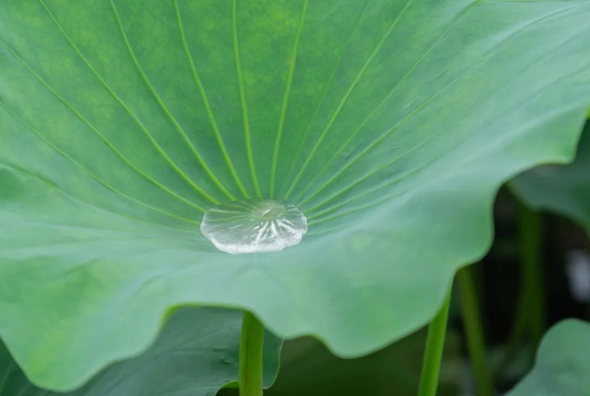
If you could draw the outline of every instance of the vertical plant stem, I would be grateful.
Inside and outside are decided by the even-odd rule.
[[[240,396],[263,396],[263,352],[264,330],[263,326],[254,315],[248,312],[244,312],[241,334],[239,364],[239,392]]]
[[[528,316],[528,326],[529,334],[534,344],[538,345],[543,335],[545,324],[543,280],[540,255],[541,251],[542,232],[541,229],[541,216],[539,212],[533,211],[521,204],[519,216],[519,233],[521,249],[522,287],[522,297],[524,300],[525,312]]]
[[[512,332],[506,353],[495,372],[501,373],[505,370],[516,355],[523,338],[530,337],[535,346],[539,344],[542,337],[545,325],[543,278],[541,264],[541,250],[542,238],[541,213],[530,210],[519,202],[519,221],[520,265],[521,278],[520,293],[514,320]]]
[[[429,327],[424,357],[419,392],[419,396],[435,396],[437,391],[439,375],[441,364],[444,346],[452,288],[450,288],[443,305],[436,317],[434,318]]]
[[[459,290],[462,315],[466,336],[468,349],[477,385],[477,396],[493,396],[493,381],[486,357],[485,344],[477,293],[475,287],[472,271],[470,267],[465,267],[458,272],[457,277],[457,285]]]
[[[505,371],[505,370],[512,361],[516,355],[519,347],[524,337],[527,330],[527,314],[526,299],[523,292],[521,290],[521,295],[518,301],[515,313],[515,317],[513,321],[512,330],[508,344],[506,353],[497,367],[496,373],[499,374]]]

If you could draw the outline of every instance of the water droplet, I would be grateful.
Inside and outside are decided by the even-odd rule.
[[[208,211],[203,218],[201,225],[201,233],[213,243],[215,247],[222,251],[233,254],[279,251],[287,247],[299,244],[308,229],[306,216],[294,205],[275,200],[249,200],[229,203],[220,205]]]

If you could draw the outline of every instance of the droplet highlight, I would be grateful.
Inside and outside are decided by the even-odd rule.
[[[280,251],[287,247],[299,244],[308,230],[307,219],[295,205],[276,200],[249,200],[223,204],[211,209],[204,215],[200,228],[203,235],[219,250],[234,254]]]

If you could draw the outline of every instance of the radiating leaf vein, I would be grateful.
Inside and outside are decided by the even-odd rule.
[[[104,144],[128,166],[144,178],[176,198],[201,211],[206,212],[204,208],[169,189],[164,185],[137,167],[126,158],[104,135],[77,110],[49,84],[43,79],[7,44],[4,40],[0,39],[6,50],[11,54],[13,58],[17,60],[51,93],[69,110],[78,118],[103,141]]]
[[[410,192],[406,191],[380,199],[370,204],[366,205],[328,217],[321,217],[341,207],[347,206],[347,204],[353,201],[389,187],[437,162],[439,159],[467,143],[474,136],[470,136],[432,160],[406,173],[400,177],[375,187],[371,189],[362,191],[362,193],[348,199],[335,206],[309,216],[310,224],[313,225],[346,215],[347,214],[370,208],[395,198],[398,198]],[[555,80],[548,85],[539,90],[508,113],[504,113],[503,117],[499,117],[486,127],[481,133],[495,126],[537,97],[552,85],[564,80],[588,68],[590,64],[589,63],[568,74]],[[551,118],[564,112],[579,107],[579,103],[568,104],[547,113],[542,117],[531,120],[530,122],[518,128],[519,130],[523,130],[544,122]],[[325,205],[325,201],[311,208],[308,213],[312,213],[318,208]],[[445,128],[449,128],[469,115],[467,112],[465,116]],[[570,36],[554,48],[558,48],[571,37]],[[508,86],[513,82],[510,81],[503,86]],[[548,55],[542,58],[546,58],[550,56],[551,50]],[[427,184],[421,184],[422,189]],[[314,219],[320,218],[320,220]],[[532,63],[537,64],[538,62]]]
[[[64,190],[55,183],[36,174],[24,169],[24,168],[6,163],[0,162],[0,166],[18,173],[21,173],[32,179],[42,183],[54,189],[67,198],[83,206],[88,207],[106,214],[117,216],[131,220],[135,222],[139,222],[158,227],[172,230],[176,232],[184,232],[195,233],[193,232],[184,230],[153,223],[132,217],[125,214],[117,213],[112,212],[104,208],[95,205],[86,201],[83,201]],[[107,230],[114,231],[111,228]],[[82,227],[76,226],[77,229]],[[98,228],[94,228],[92,229],[99,230]],[[134,233],[134,235],[138,235],[138,233]]]
[[[319,137],[303,164],[287,192],[285,198],[288,199],[297,185],[304,172],[322,143],[333,124],[352,93],[370,65],[382,48],[384,44],[391,34],[403,16],[414,0],[408,0],[406,4],[385,33],[357,75],[341,100],[327,125],[321,133]]]
[[[182,127],[171,112],[150,81],[138,60],[128,38],[122,23],[119,13],[113,0],[109,0],[121,34],[126,47],[132,60],[148,89],[181,136],[203,169],[217,187],[230,199],[235,200],[235,198],[209,168],[191,141]],[[148,131],[148,137],[157,149],[164,157],[167,161],[179,174],[185,180],[208,200],[217,206],[220,202],[198,185],[176,165],[174,161],[163,151]]]
[[[442,34],[440,34],[433,44],[422,55],[411,67],[400,80],[399,79],[389,92],[353,132],[349,138],[345,140],[339,149],[335,151],[334,155],[318,170],[314,170],[314,175],[304,187],[300,189],[300,193],[294,198],[294,202],[300,200],[316,179],[321,176],[330,165],[339,157],[342,152],[358,134],[362,129],[376,114],[404,81],[408,79],[426,57],[447,35],[453,27],[468,10],[479,2],[474,2],[465,7],[449,25]]]
[[[94,179],[106,188],[116,194],[137,204],[178,220],[198,225],[201,223],[163,210],[136,199],[127,195],[106,182],[96,174],[58,147],[14,112],[4,103],[0,101],[0,106],[9,114],[18,121],[28,130],[35,135],[49,147],[56,152],[85,171]]]
[[[253,154],[251,136],[248,113],[248,108],[243,78],[242,66],[240,58],[238,34],[237,29],[237,0],[233,0],[232,7],[232,31],[234,55],[240,95],[240,99],[242,110],[243,125],[245,138],[246,149],[251,176],[258,198],[262,197],[262,193],[260,187]]]
[[[282,103],[280,117],[276,137],[272,159],[270,187],[270,197],[274,199],[275,191],[276,174],[279,156],[281,142],[288,105],[293,77],[296,65],[299,43],[303,27],[308,6],[309,0],[304,0],[303,5],[295,38],[289,64],[289,69],[287,82]]]
[[[397,130],[402,124],[411,119],[430,103],[441,95],[441,94],[461,80],[477,67],[486,61],[513,38],[532,26],[544,20],[578,7],[585,3],[579,3],[573,6],[547,14],[523,25],[523,26],[511,33],[489,51],[486,54],[482,59],[468,68],[452,81],[425,101],[413,111],[380,136],[356,156],[343,166],[329,179],[316,190],[299,203],[301,206],[322,191],[332,183],[358,160],[362,158],[393,132]],[[355,181],[354,186],[381,170],[391,165],[394,161],[380,168],[365,175]],[[324,202],[333,200],[337,196],[346,190],[350,189],[350,185],[343,190],[335,194]]]
[[[362,10],[356,20],[355,23],[349,33],[336,62],[335,62],[320,99],[318,101],[308,123],[305,131],[302,136],[301,141],[297,149],[293,160],[287,173],[288,179],[293,172],[297,163],[297,160],[300,156],[305,142],[311,130],[314,121],[319,113],[322,103],[323,103],[335,76],[344,57],[345,52],[349,45],[353,36],[357,29],[363,16],[372,0],[367,0]]]
[[[182,44],[188,58],[192,73],[199,91],[203,100],[206,111],[217,141],[219,145],[225,161],[239,189],[245,198],[249,199],[250,195],[245,188],[235,169],[224,143],[212,110],[204,87],[196,68],[196,66],[186,38],[181,12],[178,4],[178,0],[174,0],[174,4],[181,37]]]

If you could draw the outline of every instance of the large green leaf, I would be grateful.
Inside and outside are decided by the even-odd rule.
[[[207,308],[181,308],[173,314],[163,329],[161,334],[153,346],[141,356],[112,365],[82,388],[66,395],[50,392],[36,387],[28,380],[14,361],[2,343],[0,343],[0,396],[153,396],[167,395],[184,396],[214,396],[222,386],[237,380],[238,374],[238,356],[241,321],[241,312]],[[265,357],[264,378],[266,387],[270,385],[277,375],[279,361],[280,341],[269,333],[265,339]],[[61,364],[58,360],[52,364]]]
[[[20,365],[36,383],[55,390],[79,385],[105,364],[140,352],[153,338],[167,309],[187,303],[251,309],[280,338],[315,334],[340,356],[358,356],[379,348],[422,326],[437,311],[457,267],[480,258],[491,241],[491,205],[497,188],[510,177],[541,162],[570,160],[590,98],[590,1],[287,0],[0,0],[0,333]],[[197,231],[202,212],[219,202],[248,196],[279,197],[297,205],[310,218],[310,231],[301,244],[278,253],[233,256],[216,251]]]
[[[536,364],[530,373],[510,392],[505,396],[587,396],[590,392],[590,378],[588,374],[590,370],[590,360],[587,356],[590,352],[590,324],[576,320],[567,320],[561,322],[548,331],[539,349]]]
[[[528,205],[536,209],[542,209],[552,211],[568,217],[583,226],[590,234],[590,123],[588,123],[580,141],[576,158],[573,163],[566,165],[548,165],[536,168],[514,179],[511,183],[511,187],[519,197]]]

